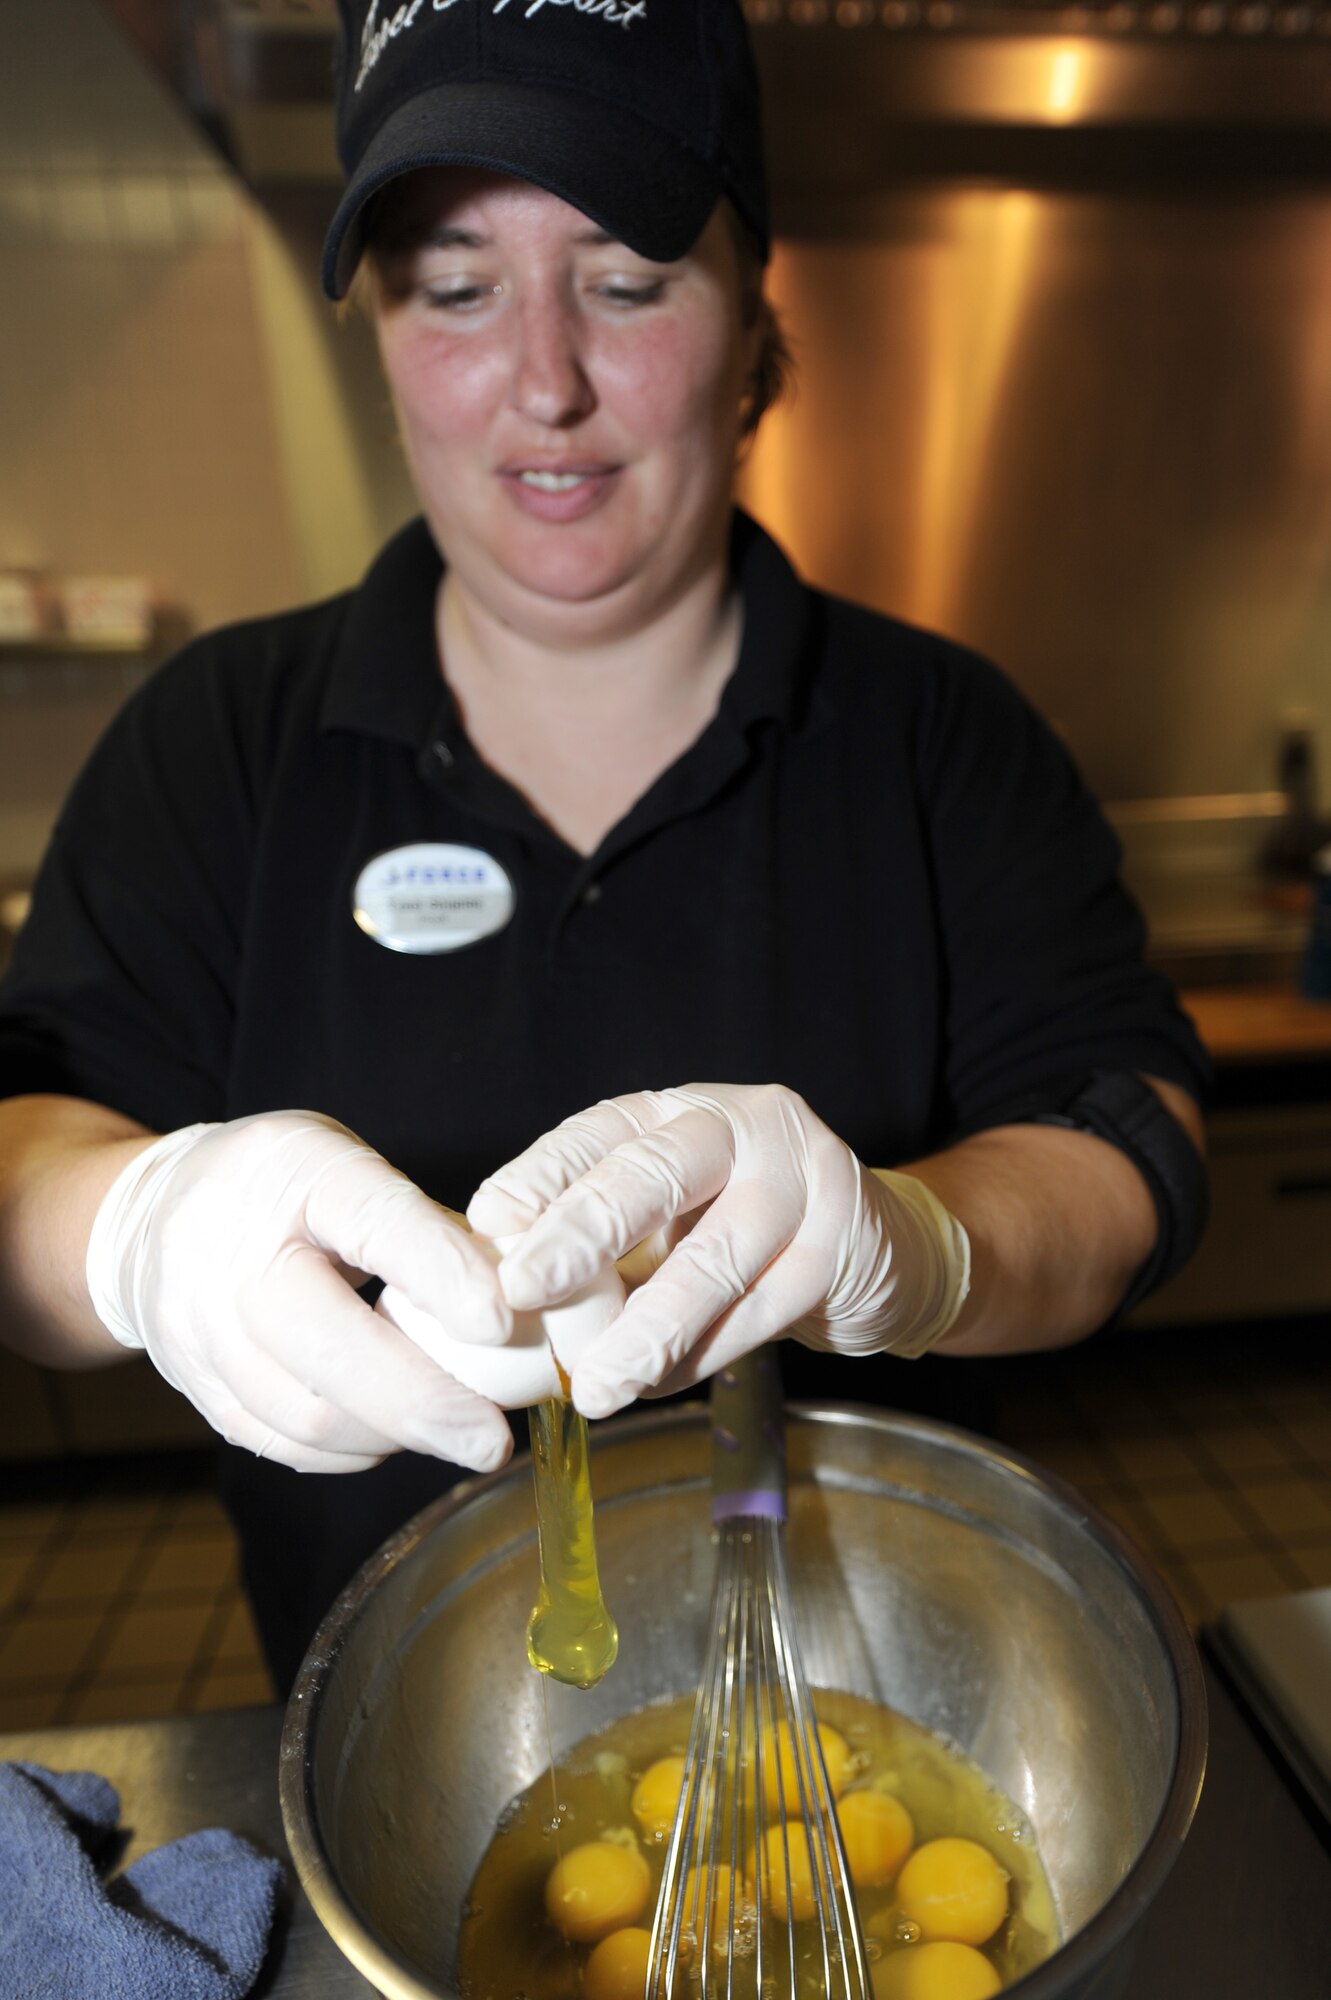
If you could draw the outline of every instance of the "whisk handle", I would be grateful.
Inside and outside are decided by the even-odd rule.
[[[712,1434],[712,1519],[716,1523],[744,1515],[784,1521],[787,1515],[784,1401],[779,1368],[774,1350],[764,1346],[712,1376],[710,1399]]]

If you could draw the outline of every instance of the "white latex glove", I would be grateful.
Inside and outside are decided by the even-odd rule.
[[[806,1345],[851,1354],[885,1350],[913,1358],[949,1330],[969,1290],[969,1243],[964,1229],[925,1185],[908,1174],[870,1172],[793,1091],[780,1086],[696,1085],[611,1099],[567,1120],[482,1184],[467,1210],[472,1227],[488,1235],[522,1234],[498,1268],[504,1295],[516,1310],[555,1304],[647,1239],[653,1269],[608,1331],[587,1346],[571,1373],[572,1399],[585,1416],[606,1416],[641,1395],[688,1387],[776,1335],[788,1333]]]
[[[497,1343],[509,1337],[513,1316],[498,1293],[493,1258],[458,1218],[437,1204],[344,1127],[315,1113],[283,1111],[174,1131],[138,1153],[112,1185],[96,1214],[85,1263],[89,1294],[100,1319],[124,1346],[145,1348],[158,1369],[228,1441],[302,1471],[352,1471],[371,1466],[399,1448],[422,1452],[481,1471],[502,1464],[512,1449],[511,1432],[499,1409],[450,1377],[395,1326],[358,1297],[344,1270],[380,1275],[446,1324],[464,1325],[472,1340]]]

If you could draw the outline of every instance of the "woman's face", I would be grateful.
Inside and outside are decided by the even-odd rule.
[[[457,582],[503,620],[536,636],[613,636],[644,627],[723,560],[741,403],[757,337],[744,303],[738,252],[719,209],[690,254],[673,264],[652,264],[611,239],[568,203],[527,183],[491,173],[445,168],[421,170],[396,190],[378,245],[377,330],[406,450],[427,517]]]

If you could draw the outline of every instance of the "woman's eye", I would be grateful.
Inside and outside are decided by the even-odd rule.
[[[613,305],[630,308],[654,304],[660,301],[665,291],[665,279],[639,281],[607,280],[597,287],[600,296]]]
[[[472,282],[426,283],[420,288],[424,302],[429,308],[460,313],[476,310],[501,294],[503,289],[501,285]]]

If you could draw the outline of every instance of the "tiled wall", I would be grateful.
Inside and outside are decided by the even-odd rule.
[[[209,1461],[151,1458],[89,1473],[88,1479],[0,1500],[0,1729],[36,1728],[59,1722],[88,1723],[187,1712],[269,1700],[272,1692],[239,1582],[235,1540],[210,1486]]]
[[[1193,1622],[1205,1622],[1230,1602],[1331,1585],[1331,1365],[1326,1314],[1261,1325],[1166,1335],[1129,1329],[1060,1352],[1024,1357],[1005,1366],[1001,1434],[1046,1467],[1062,1476],[1115,1521],[1160,1570]]]

